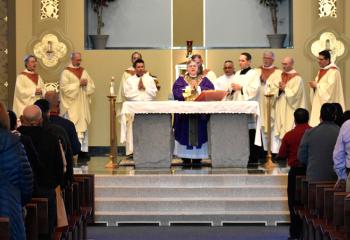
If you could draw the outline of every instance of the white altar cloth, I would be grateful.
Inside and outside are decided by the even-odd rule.
[[[172,114],[176,113],[183,114],[218,114],[222,113],[237,114],[253,114],[256,118],[256,127],[255,144],[261,147],[261,137],[259,116],[260,112],[258,101],[214,101],[202,102],[188,101],[190,102],[182,101],[127,101],[123,103],[120,118],[121,116],[121,123],[120,142],[125,143],[127,138],[132,149],[133,142],[132,134],[132,130],[127,128],[127,121],[133,121],[134,114]],[[128,138],[126,137],[132,135]]]

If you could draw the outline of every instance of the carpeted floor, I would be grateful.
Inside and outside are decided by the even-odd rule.
[[[243,240],[256,240],[260,239],[277,240],[286,240],[288,237],[288,226],[269,227],[259,226],[232,226],[218,227],[196,226],[180,226],[164,227],[142,226],[130,226],[126,227],[88,227],[88,240],[110,240],[114,239],[131,240],[206,240],[224,240],[228,239]]]

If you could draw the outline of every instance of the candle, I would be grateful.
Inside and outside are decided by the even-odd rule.
[[[110,86],[110,94],[111,96],[115,95],[114,88],[114,78],[115,80],[114,76],[111,77]]]

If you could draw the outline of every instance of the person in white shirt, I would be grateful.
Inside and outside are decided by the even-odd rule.
[[[25,57],[24,62],[25,66],[25,70],[23,71],[17,76],[15,88],[13,104],[13,110],[19,118],[21,116],[25,107],[34,104],[35,101],[43,97],[45,93],[45,86],[44,82],[38,73],[36,73],[37,62],[37,58],[33,55],[29,55]]]
[[[229,84],[232,80],[235,74],[234,65],[233,61],[229,60],[225,60],[223,68],[224,74],[215,80],[214,84],[215,88],[215,90],[221,90],[228,91],[229,87]]]
[[[145,65],[143,59],[139,59],[135,61],[133,65],[135,69],[135,75],[132,76],[127,79],[125,84],[124,87],[124,95],[127,101],[149,101],[154,100],[158,91],[153,77],[152,78],[149,74],[145,74]]]
[[[230,84],[229,89],[229,95],[227,96],[227,100],[240,101],[258,101],[259,97],[260,80],[256,70],[251,68],[251,64],[252,58],[251,54],[244,52],[240,54],[239,60],[240,70],[236,72]],[[256,120],[255,116],[250,116],[248,119],[249,136],[250,148],[250,154],[248,164],[249,165],[258,163],[259,156],[261,151],[261,147],[259,147],[254,144],[255,140],[256,128]]]

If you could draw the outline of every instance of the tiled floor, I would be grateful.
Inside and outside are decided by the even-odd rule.
[[[91,158],[89,162],[80,162],[75,169],[76,173],[82,172],[87,173],[99,174],[122,175],[155,174],[262,174],[266,175],[287,174],[289,169],[285,165],[285,163],[277,163],[276,167],[272,169],[265,169],[262,164],[255,165],[254,167],[244,168],[214,168],[210,167],[210,160],[203,160],[203,162],[206,166],[194,168],[182,168],[180,159],[173,159],[171,168],[162,168],[142,169],[134,167],[132,159],[128,159],[124,156],[117,157],[117,161],[119,164],[119,168],[106,168],[105,166],[109,161],[108,157],[102,156],[96,156]]]

